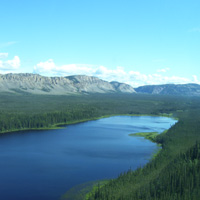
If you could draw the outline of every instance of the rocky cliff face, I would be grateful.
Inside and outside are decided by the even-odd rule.
[[[35,74],[26,73],[26,74],[23,73],[19,74],[12,74],[0,75],[0,92],[12,92],[25,93],[40,94],[63,95],[81,93],[114,93],[119,92],[124,93],[133,93],[136,91],[132,87],[128,85],[123,83],[113,82],[107,82],[95,77],[82,75],[63,77],[46,77]]]
[[[114,82],[110,82],[110,84],[114,87],[116,91],[121,92],[128,93],[132,92],[131,93],[135,92],[135,91],[130,85],[126,84],[113,81]]]
[[[200,85],[196,84],[168,84],[164,85],[156,85],[142,86],[134,89],[138,93],[155,94],[171,95],[188,96],[200,96]]]

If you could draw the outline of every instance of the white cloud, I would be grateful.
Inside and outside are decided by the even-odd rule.
[[[158,69],[157,72],[161,72],[165,73],[171,69],[169,68],[164,68],[162,69]]]
[[[59,66],[56,66],[56,65],[53,60],[54,59],[50,59],[45,62],[41,62],[34,66],[34,73],[37,73],[45,75],[56,76],[76,75],[86,74],[89,75],[93,75],[95,71],[95,70],[92,65],[75,64],[71,64]]]
[[[20,58],[17,56],[13,56],[15,57],[11,60],[1,60],[4,59],[9,55],[6,53],[0,53],[0,72],[3,73],[7,73],[12,72],[18,69],[19,69],[20,65]]]
[[[195,83],[200,84],[200,82],[195,74],[194,76],[193,74],[193,83]]]
[[[172,83],[178,84],[193,83],[199,83],[199,82],[196,76],[191,77],[191,79],[186,78],[178,76],[165,76],[161,74],[143,74],[137,71],[127,71],[122,67],[117,67],[114,69],[108,69],[107,67],[103,66],[88,65],[82,64],[71,64],[67,65],[57,66],[52,59],[50,59],[45,62],[41,62],[37,64],[34,68],[34,73],[38,73],[43,75],[56,76],[82,75],[84,75],[95,76],[104,80],[110,81],[114,81],[123,82],[132,85],[133,87],[137,87],[143,85],[167,84]],[[165,69],[160,70],[160,72],[164,72],[169,70],[169,68],[165,68]]]

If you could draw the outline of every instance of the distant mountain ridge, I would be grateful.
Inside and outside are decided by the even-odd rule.
[[[136,88],[135,89],[135,90],[137,93],[152,94],[171,95],[192,96],[200,96],[200,85],[196,84],[188,83],[190,84],[174,84],[156,85],[149,85],[143,86]]]
[[[114,81],[110,82],[102,80],[96,77],[83,75],[78,75],[62,77],[48,77],[30,73],[23,73],[15,74],[9,73],[11,74],[0,75],[0,92],[24,93],[39,94],[60,95],[81,94],[85,93],[89,94],[94,93],[131,93],[150,94],[167,95],[190,96],[200,96],[200,85],[196,84],[174,84],[154,85],[150,85],[142,86],[135,88],[127,84]]]
[[[134,88],[127,84],[116,82],[108,82],[95,77],[83,75],[79,75],[63,77],[47,77],[36,74],[26,73],[12,74],[11,72],[10,74],[0,75],[0,92],[10,92],[38,94],[64,95],[83,93],[118,93],[116,92],[125,93],[135,93]]]

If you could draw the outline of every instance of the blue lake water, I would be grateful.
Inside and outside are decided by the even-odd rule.
[[[176,121],[170,118],[161,117],[139,116],[118,116],[71,125],[63,129],[42,131],[29,131],[0,135],[0,199],[7,200],[57,200],[69,189],[74,186],[89,181],[104,179],[115,178],[122,172],[142,166],[146,164],[153,153],[158,149],[157,145],[141,137],[132,137],[127,134],[139,132],[161,132],[173,125]]]

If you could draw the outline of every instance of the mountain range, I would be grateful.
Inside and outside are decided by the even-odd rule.
[[[125,93],[135,93],[134,88],[127,84],[116,82],[108,82],[95,77],[89,76],[81,75],[62,77],[47,77],[36,74],[26,73],[14,74],[10,74],[0,75],[0,92],[11,92],[24,93],[41,94],[62,95],[82,93],[114,93],[118,92]]]
[[[0,75],[0,92],[24,93],[39,94],[62,95],[76,94],[80,94],[87,93],[85,94],[96,93],[136,93],[151,94],[174,95],[199,96],[200,96],[200,85],[196,84],[175,84],[155,85],[151,85],[141,86],[137,88],[134,88],[128,84],[116,82],[117,81],[110,82],[102,80],[96,77],[83,75],[78,75],[62,77],[47,77],[36,74],[28,73],[23,73],[15,74],[9,73],[11,74]]]

